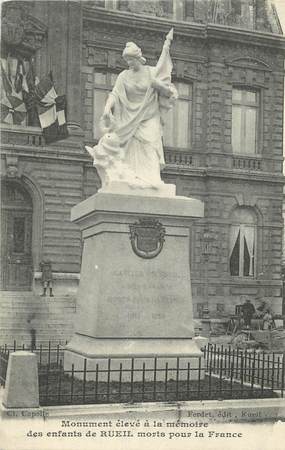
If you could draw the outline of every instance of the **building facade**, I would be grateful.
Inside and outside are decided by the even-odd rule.
[[[81,260],[81,237],[77,226],[70,222],[70,211],[73,206],[96,192],[100,186],[100,181],[84,148],[84,144],[94,144],[101,135],[98,125],[104,102],[119,72],[126,67],[121,55],[125,42],[134,41],[140,46],[149,64],[155,65],[161,50],[166,33],[174,26],[174,38],[171,50],[173,65],[173,79],[180,95],[173,111],[169,113],[164,133],[164,148],[166,163],[162,176],[165,182],[177,184],[177,194],[197,198],[205,202],[205,217],[193,224],[191,231],[190,260],[194,314],[197,318],[207,308],[213,317],[232,313],[245,295],[255,302],[258,297],[269,299],[275,312],[281,312],[282,302],[281,262],[283,225],[282,214],[283,188],[282,162],[284,52],[285,43],[275,9],[265,0],[240,0],[125,1],[107,0],[103,1],[65,2],[8,2],[2,6],[2,63],[8,60],[24,60],[26,65],[30,64],[39,79],[52,69],[56,91],[67,96],[68,138],[47,145],[41,129],[30,122],[29,116],[20,123],[8,123],[2,118],[2,217],[1,340],[29,339],[29,315],[35,314],[39,339],[56,338],[68,339],[72,332]],[[54,298],[40,297],[42,291],[40,265],[41,260],[51,260],[54,280]]]

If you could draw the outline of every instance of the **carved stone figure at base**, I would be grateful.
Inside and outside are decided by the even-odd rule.
[[[136,174],[124,161],[124,152],[120,146],[120,141],[118,135],[114,133],[108,133],[104,135],[96,146],[92,147],[86,146],[86,149],[93,158],[93,163],[96,168],[102,183],[102,189],[106,190],[112,182],[124,182],[131,188],[141,188],[152,187],[156,188],[157,186],[153,185],[146,180],[139,178]]]

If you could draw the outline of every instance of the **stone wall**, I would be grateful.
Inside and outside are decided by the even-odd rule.
[[[75,142],[71,136],[66,140],[47,146],[17,145],[17,140],[24,142],[33,135],[32,131],[24,127],[18,127],[17,134],[4,126],[2,130],[2,139],[4,150],[2,157],[2,177],[9,177],[9,169],[13,155],[13,162],[16,172],[14,178],[26,188],[32,197],[34,209],[33,233],[39,232],[40,236],[33,251],[34,267],[35,272],[39,270],[38,264],[41,259],[51,259],[53,271],[61,273],[79,273],[81,261],[81,236],[78,227],[70,221],[70,212],[72,207],[89,195],[88,186],[85,164],[88,165],[88,158],[82,148],[81,142]],[[93,176],[96,180],[96,173],[93,169]]]

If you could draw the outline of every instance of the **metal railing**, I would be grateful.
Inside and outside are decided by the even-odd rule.
[[[9,356],[11,352],[20,351],[31,351],[37,354],[38,359],[38,363],[39,373],[42,369],[42,367],[51,366],[59,367],[60,360],[63,360],[64,352],[64,347],[67,343],[67,341],[61,341],[58,343],[53,343],[52,341],[48,341],[47,345],[40,344],[36,347],[32,347],[26,343],[20,344],[14,341],[12,345],[7,345],[0,346],[0,385],[5,386],[6,377],[8,364]]]
[[[243,352],[239,349],[223,348],[209,345],[203,349],[203,358],[189,358],[188,363],[183,367],[184,358],[178,357],[170,363],[166,361],[163,368],[159,362],[168,358],[153,358],[151,364],[141,363],[140,368],[136,368],[136,364],[141,358],[129,358],[130,367],[128,368],[114,358],[106,359],[105,369],[99,362],[94,368],[90,369],[87,359],[83,359],[81,368],[75,368],[73,363],[70,370],[64,369],[62,360],[57,370],[46,367],[46,371],[40,375],[40,400],[42,405],[61,404],[113,403],[122,402],[132,403],[139,402],[202,400],[275,397],[284,395],[284,359],[282,355],[271,355]],[[205,368],[201,362],[205,360]]]
[[[202,351],[203,358],[195,357],[190,358],[169,356],[148,358],[141,357],[115,358],[103,358],[91,362],[86,359],[82,359],[82,367],[71,364],[68,369],[64,368],[64,349],[61,343],[53,346],[50,342],[47,347],[40,346],[32,350],[38,355],[40,405],[47,405],[119,403],[147,402],[151,401],[161,402],[195,400],[233,399],[284,397],[284,384],[285,364],[284,353],[269,353],[244,350],[208,344]],[[25,345],[20,348],[15,345],[11,348],[4,347],[0,349],[0,382],[4,386],[10,351],[25,349]]]
[[[231,380],[237,380],[241,386],[260,387],[261,393],[266,389],[277,392],[282,398],[284,395],[284,372],[285,366],[284,353],[271,352],[271,353],[259,352],[255,350],[251,351],[238,348],[234,349],[230,347],[208,345],[205,349],[206,372],[213,375]]]

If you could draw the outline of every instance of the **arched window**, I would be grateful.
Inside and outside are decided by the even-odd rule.
[[[232,217],[232,223],[230,228],[229,243],[229,259],[230,273],[232,276],[253,277],[255,273],[256,249],[256,227],[257,219],[254,212],[251,208],[239,207],[234,210]]]

